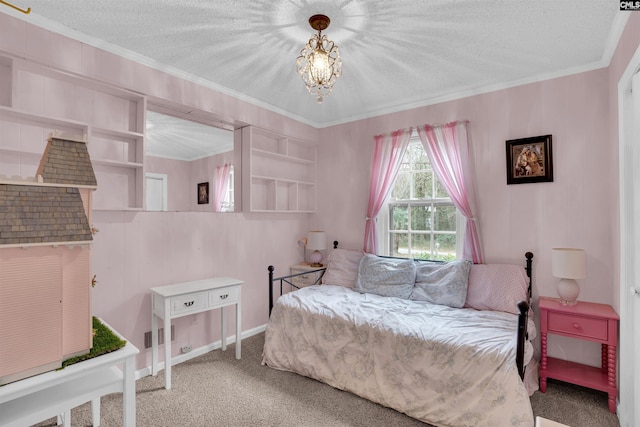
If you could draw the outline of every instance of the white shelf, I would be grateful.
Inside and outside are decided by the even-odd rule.
[[[86,134],[87,124],[77,121],[57,117],[40,115],[5,106],[0,106],[0,118],[4,118],[27,122],[37,124],[43,125],[46,127],[65,127],[82,129]]]
[[[252,150],[254,154],[273,158],[277,159],[281,159],[286,161],[302,163],[303,164],[314,165],[316,160],[310,160],[306,159],[278,153],[268,151],[260,149],[253,148]]]
[[[243,208],[250,212],[281,213],[313,213],[316,209],[315,195],[316,175],[316,143],[288,137],[275,132],[254,127],[242,128],[243,174]]]
[[[108,160],[97,159],[93,160],[92,158],[92,163],[99,165],[112,166],[128,168],[143,168],[143,163],[127,162],[122,161]]]
[[[0,153],[19,155],[17,164],[15,159],[0,160],[0,174],[19,175],[36,173],[38,157],[42,157],[47,138],[50,134],[64,138],[80,139],[86,141],[99,185],[94,197],[94,207],[110,210],[142,210],[144,203],[144,116],[147,102],[144,96],[119,88],[51,69],[30,61],[0,54],[0,132],[10,136],[0,149]],[[74,99],[74,91],[69,91],[69,99],[46,95],[46,91],[65,90],[71,84],[82,96]],[[78,108],[78,102],[85,102],[87,107]]]

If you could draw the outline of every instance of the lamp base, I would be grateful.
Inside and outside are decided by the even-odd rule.
[[[566,279],[562,278],[558,284],[557,289],[558,294],[562,305],[572,306],[577,304],[577,299],[580,292],[580,288],[577,282],[573,279]]]
[[[310,263],[312,267],[322,266],[321,262],[322,260],[322,254],[320,251],[316,250],[308,257]]]

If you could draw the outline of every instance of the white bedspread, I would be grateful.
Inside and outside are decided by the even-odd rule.
[[[410,416],[440,427],[462,427],[533,426],[533,415],[527,391],[519,376],[515,362],[517,327],[517,318],[514,314],[466,309],[455,309],[439,305],[359,293],[341,286],[324,285],[308,287],[282,296],[275,303],[266,332],[262,363],[274,368],[299,373],[405,413]]]

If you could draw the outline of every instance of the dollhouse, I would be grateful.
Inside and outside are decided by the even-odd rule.
[[[88,352],[92,346],[90,290],[91,208],[92,192],[98,187],[85,140],[51,136],[48,141],[34,180],[0,178],[0,325],[0,380],[0,385],[58,368],[66,358]]]

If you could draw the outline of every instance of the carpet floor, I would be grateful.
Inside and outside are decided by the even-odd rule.
[[[280,426],[287,427],[336,427],[417,426],[424,427],[428,425],[403,414],[305,377],[260,365],[264,337],[262,333],[242,341],[242,360],[235,360],[234,344],[224,352],[216,350],[173,367],[172,390],[164,390],[164,370],[155,377],[149,376],[136,381],[137,427],[209,427],[213,426],[242,427]],[[619,427],[618,417],[608,411],[607,394],[549,379],[547,393],[535,392],[531,399],[534,414],[574,427]],[[122,426],[122,394],[113,394],[101,398],[101,422],[103,427]],[[91,426],[91,412],[89,403],[72,410],[72,427]],[[37,427],[56,426],[55,418],[38,424]]]

